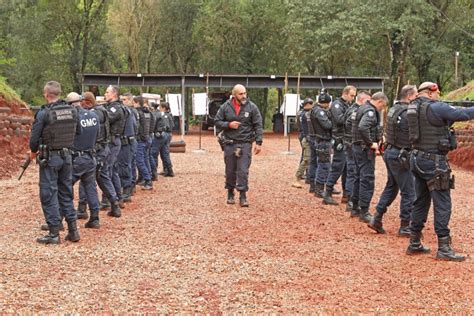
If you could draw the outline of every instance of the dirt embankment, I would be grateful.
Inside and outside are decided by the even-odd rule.
[[[15,100],[11,101],[7,101],[4,96],[0,94],[0,178],[7,178],[18,172],[22,159],[24,159],[28,150],[28,142],[31,130],[31,126],[33,122],[33,114],[24,103]]]
[[[463,168],[474,171],[474,123],[469,122],[464,124],[456,129],[456,131],[458,142],[458,148],[450,153],[449,156],[451,163]]]

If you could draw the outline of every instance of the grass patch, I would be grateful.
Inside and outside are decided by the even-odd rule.
[[[23,103],[23,102],[18,94],[6,83],[6,79],[5,78],[0,76],[0,94],[2,94],[5,100],[9,103],[15,101],[19,103]]]

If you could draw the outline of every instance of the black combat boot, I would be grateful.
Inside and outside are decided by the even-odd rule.
[[[166,172],[165,177],[173,177],[175,176],[173,171],[172,167],[168,167],[170,168],[167,168],[167,174]]]
[[[151,190],[153,189],[153,185],[151,180],[146,180],[144,186],[141,188],[144,190]]]
[[[315,191],[315,184],[314,182],[310,182],[309,193],[314,193]]]
[[[319,198],[324,198],[324,184],[321,184],[317,183],[316,182],[315,187],[314,195]]]
[[[369,224],[372,219],[372,217],[368,210],[368,206],[367,208],[360,208],[359,219],[361,221]]]
[[[353,202],[349,200],[348,201],[346,205],[345,211],[347,212],[351,212],[353,207]]]
[[[76,242],[80,240],[80,236],[77,228],[77,224],[76,220],[72,220],[74,221],[69,221],[67,222],[68,226],[68,233],[65,238],[65,240]]]
[[[106,214],[109,216],[118,218],[121,217],[121,211],[120,207],[118,203],[118,201],[113,201],[111,205],[111,210]]]
[[[454,250],[451,247],[451,240],[450,236],[447,236],[443,237],[438,237],[438,249],[436,257],[437,260],[441,260],[456,261],[460,262],[465,260],[465,256],[458,254],[456,254]]]
[[[410,222],[408,221],[401,220],[400,229],[399,227],[398,234],[396,234],[400,237],[410,237],[410,225],[409,227]]]
[[[158,174],[165,176],[163,175],[166,175],[168,173],[167,170],[167,168],[163,168],[163,171]]]
[[[80,219],[88,219],[87,208],[87,203],[81,202],[79,202],[77,210],[77,218]]]
[[[354,217],[359,217],[359,215],[361,210],[358,204],[358,202],[352,202],[352,207],[350,211],[351,213],[350,217],[356,218]]]
[[[381,212],[380,214],[377,210],[374,215],[372,219],[368,225],[368,227],[380,234],[385,234],[386,232],[383,227],[382,219],[383,215]]]
[[[85,228],[89,228],[96,229],[100,228],[99,215],[99,210],[93,211],[91,209],[89,221],[85,224]]]
[[[132,186],[131,186],[123,189],[122,196],[124,202],[127,203],[132,201],[132,197],[131,199],[132,193]]]
[[[49,231],[49,226],[46,224],[42,224],[41,226],[41,230],[45,231]],[[62,221],[61,221],[59,226],[59,230],[62,231],[66,230],[65,229]]]
[[[118,203],[120,207],[121,208],[125,208],[125,202],[123,198],[124,197],[120,197],[118,201]]]
[[[102,199],[101,203],[100,204],[100,210],[105,210],[109,208],[111,207],[109,206],[111,206],[109,201],[106,199]]]
[[[249,205],[248,201],[246,197],[246,192],[244,191],[240,191],[239,202],[240,206],[243,207],[249,207]]]
[[[39,238],[37,238],[37,242],[43,244],[59,244],[60,242],[59,230],[59,226],[52,226],[48,228],[49,232],[49,234],[43,237]]]
[[[420,232],[410,231],[410,243],[406,251],[407,256],[408,255],[425,254],[430,253],[431,250],[429,248],[425,247],[421,244],[421,237],[422,233]]]
[[[234,190],[232,189],[228,189],[227,192],[227,199],[226,203],[229,204],[235,204],[235,199]]]
[[[157,181],[158,179],[158,175],[157,170],[153,170],[152,172],[152,176],[151,180],[153,181]]]
[[[324,194],[323,200],[323,204],[330,205],[338,205],[339,203],[332,198],[332,192],[330,191],[326,188],[326,192]]]
[[[348,203],[349,199],[349,197],[347,191],[346,192],[344,189],[343,194],[341,198],[341,203],[344,204]]]

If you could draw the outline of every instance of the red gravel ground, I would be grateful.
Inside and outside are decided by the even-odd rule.
[[[158,179],[152,192],[139,191],[118,220],[109,218],[101,211],[101,230],[92,230],[80,229],[82,239],[79,243],[63,242],[58,246],[46,246],[35,243],[35,239],[43,235],[38,226],[44,221],[39,204],[36,166],[28,170],[21,184],[14,179],[0,180],[0,313],[157,313],[194,312],[215,314],[226,313],[319,313],[342,314],[355,313],[386,314],[473,314],[474,287],[472,256],[462,263],[437,261],[433,259],[437,247],[431,211],[424,234],[426,245],[432,248],[433,254],[413,257],[404,254],[409,240],[395,236],[398,225],[398,199],[386,215],[385,224],[388,234],[377,235],[356,219],[351,219],[342,206],[328,207],[302,189],[291,188],[300,153],[296,137],[292,137],[292,149],[297,155],[281,155],[287,148],[287,140],[281,136],[266,135],[262,154],[254,156],[250,173],[249,209],[225,204],[223,155],[210,131],[202,138],[206,154],[193,153],[198,146],[198,136],[186,136],[187,147],[185,154],[172,154],[176,177]],[[473,205],[474,199],[473,173],[455,168],[457,189],[452,192],[453,208],[451,227],[455,249],[466,254],[474,253]],[[372,210],[385,182],[385,169],[379,157],[377,164],[375,197]]]

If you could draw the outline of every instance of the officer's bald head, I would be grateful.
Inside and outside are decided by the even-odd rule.
[[[238,84],[233,87],[232,92],[233,97],[241,104],[245,104],[247,100],[247,96],[246,89],[243,85],[239,84]]]

